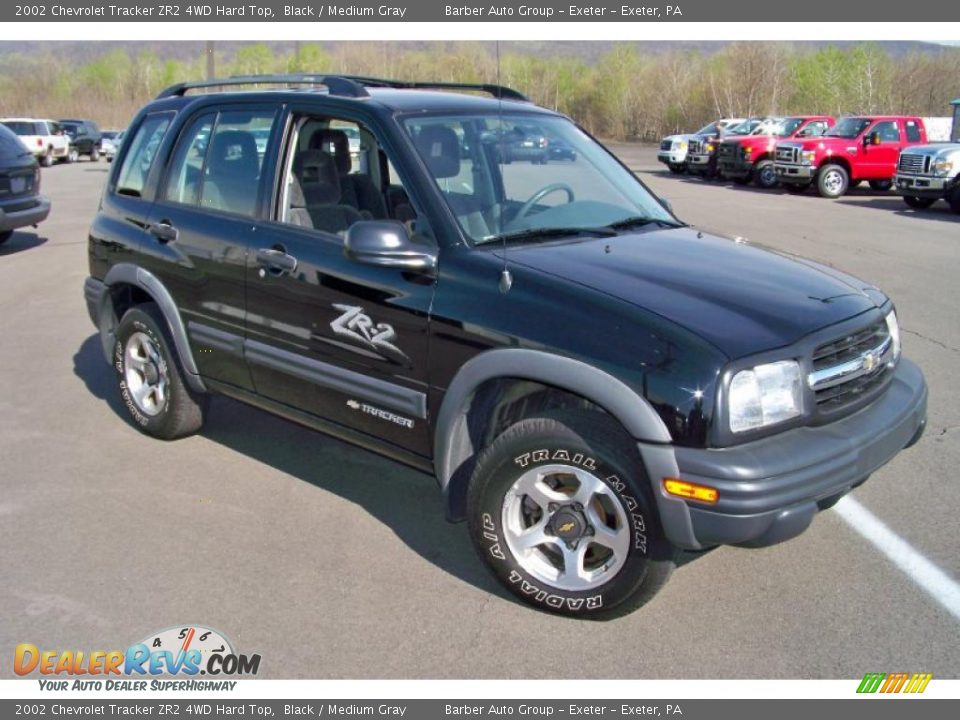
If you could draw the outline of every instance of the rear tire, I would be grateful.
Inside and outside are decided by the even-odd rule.
[[[14,232],[12,229],[7,231],[0,232],[0,246],[6,242],[13,236]]]
[[[649,601],[666,582],[675,564],[675,551],[663,535],[646,473],[633,443],[614,419],[598,412],[558,411],[522,420],[504,431],[479,457],[468,491],[467,508],[469,530],[475,549],[498,580],[522,601],[542,610],[580,618],[607,619],[627,614]]]
[[[834,164],[830,164],[823,167],[818,174],[817,181],[818,191],[822,197],[830,199],[835,199],[840,197],[845,194],[849,186],[849,176],[846,170],[842,166]]]
[[[79,159],[79,152],[75,148],[71,148],[68,153],[65,159],[65,163],[71,164],[77,162]]]
[[[53,164],[53,160],[52,151],[48,150],[46,154],[41,157],[40,161],[40,165],[45,168],[50,168]]]
[[[100,158],[100,153],[98,147],[93,147],[90,153],[89,158],[91,162],[98,162]]]
[[[193,392],[184,381],[184,375],[170,335],[167,323],[156,303],[146,303],[129,309],[123,316],[116,330],[113,363],[118,376],[118,383],[121,399],[135,425],[144,433],[162,439],[169,440],[193,434],[202,428],[208,397]]]
[[[926,209],[932,206],[937,200],[933,198],[925,198],[914,196],[903,196],[903,199],[906,204],[912,208],[917,209]]]

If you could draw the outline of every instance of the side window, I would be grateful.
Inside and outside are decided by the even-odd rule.
[[[167,200],[178,203],[198,205],[200,197],[200,179],[202,174],[207,146],[215,119],[215,113],[209,113],[194,119],[180,137],[170,167],[163,196]]]
[[[921,142],[921,135],[917,122],[912,120],[909,120],[905,122],[906,130],[907,142]]]
[[[199,202],[201,206],[247,216],[255,215],[264,157],[276,117],[276,112],[260,110],[253,111],[233,110],[220,113],[205,151],[205,160],[201,176]]]
[[[895,121],[884,121],[878,123],[874,126],[873,131],[879,134],[880,140],[882,142],[900,142],[900,134]]]
[[[129,149],[126,153],[117,177],[116,193],[140,197],[158,147],[172,119],[172,113],[158,113],[147,116],[139,126],[127,145]]]
[[[278,219],[283,222],[313,229],[330,234],[342,234],[355,222],[366,219],[411,221],[416,218],[399,178],[390,174],[390,164],[386,154],[372,131],[352,121],[336,118],[311,116],[299,119],[297,134],[287,158],[287,169]]]

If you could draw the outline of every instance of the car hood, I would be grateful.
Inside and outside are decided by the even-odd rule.
[[[661,142],[670,141],[672,142],[677,141],[688,141],[692,138],[698,137],[694,134],[676,134],[672,135],[666,136],[661,139]]]
[[[935,143],[931,144],[910,146],[903,151],[910,154],[930,156],[934,157],[942,153],[947,154],[960,151],[960,143]]]
[[[508,252],[509,262],[526,266],[621,300],[657,314],[697,334],[734,359],[788,345],[810,333],[882,305],[887,300],[878,290],[851,276],[813,262],[795,259],[740,241],[702,233],[689,227],[628,233],[612,238],[595,238],[520,246]]]

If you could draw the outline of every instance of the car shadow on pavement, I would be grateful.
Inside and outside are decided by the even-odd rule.
[[[960,214],[953,212],[945,202],[939,201],[931,207],[926,209],[914,209],[907,206],[900,196],[890,196],[888,197],[877,197],[866,200],[839,199],[835,201],[841,204],[861,208],[881,210],[905,217],[914,217],[926,220],[931,220],[945,222],[960,222]]]
[[[21,232],[17,231],[8,241],[0,245],[0,256],[10,255],[35,248],[44,244],[48,241],[47,237],[41,236],[34,232]]]
[[[205,425],[200,435],[274,469],[332,493],[360,506],[389,528],[412,550],[441,569],[480,589],[512,601],[516,600],[488,576],[472,549],[465,525],[446,522],[437,483],[432,477],[247,405],[221,396],[214,396],[211,401]],[[113,370],[105,362],[97,335],[90,335],[73,356],[74,372],[93,396],[106,402],[114,413],[125,422],[130,423],[129,416],[119,396]]]
[[[506,591],[486,572],[472,547],[464,524],[450,524],[445,519],[441,496],[434,478],[353,446],[239,402],[220,396],[213,396],[201,436],[268,466],[359,505],[393,531],[411,550],[446,572],[481,590],[519,604],[518,600]],[[91,394],[107,403],[116,415],[132,425],[117,391],[113,371],[105,362],[97,335],[90,335],[74,356],[74,372],[85,384]],[[678,553],[677,568],[682,567],[712,551]]]

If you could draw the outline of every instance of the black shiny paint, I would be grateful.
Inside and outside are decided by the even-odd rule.
[[[678,446],[709,446],[720,379],[731,361],[789,346],[811,333],[883,305],[885,298],[842,274],[694,230],[649,227],[608,238],[577,239],[509,246],[506,261],[514,279],[510,291],[501,292],[502,248],[470,247],[399,122],[401,117],[430,112],[498,112],[497,100],[432,92],[370,89],[371,98],[362,100],[299,92],[225,93],[164,99],[150,104],[132,124],[130,138],[146,113],[168,110],[178,114],[159,146],[142,198],[119,196],[112,190],[130,142],[123,144],[90,235],[90,272],[99,279],[117,262],[135,262],[151,272],[168,288],[187,327],[196,364],[212,388],[298,419],[313,418],[315,426],[405,461],[434,456],[432,429],[445,391],[466,361],[491,348],[526,348],[582,360],[620,380],[654,407]],[[272,220],[278,192],[280,159],[293,116],[301,112],[350,118],[372,130],[396,167],[419,217],[417,226],[438,254],[436,270],[412,272],[357,263],[345,257],[339,238]],[[277,108],[278,117],[261,174],[261,200],[256,218],[246,218],[169,203],[156,193],[179,132],[200,112],[237,105]],[[407,427],[352,409],[349,394],[310,384],[295,373],[233,349],[257,343],[301,356],[315,367],[331,364],[427,396],[427,417]],[[359,307],[374,325],[390,325],[400,354],[385,354],[336,332],[332,326],[348,312],[343,307]],[[258,251],[274,249],[297,259],[293,272],[262,272]],[[502,102],[511,113],[554,114],[526,103]],[[176,227],[177,238],[164,240],[149,231],[160,222]],[[241,344],[216,340],[228,336],[245,339]]]

